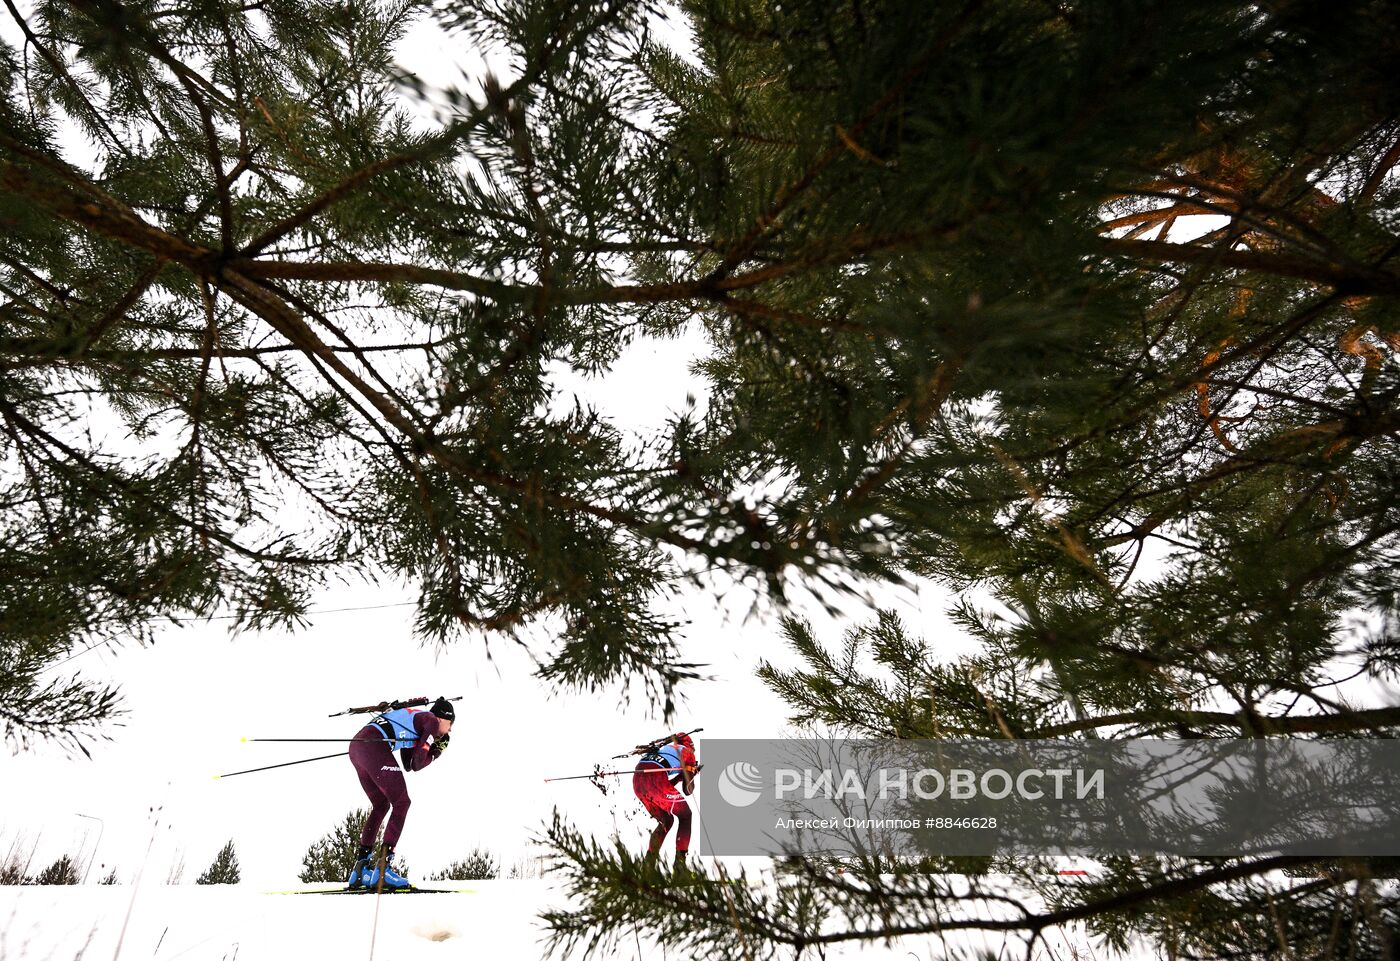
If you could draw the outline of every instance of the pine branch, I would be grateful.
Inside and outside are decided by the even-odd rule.
[[[0,408],[7,419],[12,419],[19,429],[41,443],[44,447],[61,453],[68,463],[78,468],[93,489],[99,492],[117,490],[127,494],[136,493],[130,480],[114,471],[100,465],[96,461],[50,434],[32,422],[0,395]],[[338,558],[320,558],[292,553],[276,553],[246,546],[220,531],[200,523],[194,518],[185,516],[155,501],[151,506],[155,512],[205,539],[211,540],[248,559],[260,562],[306,566],[326,566],[340,563]]]
[[[1131,725],[1167,726],[1186,725],[1195,728],[1226,728],[1263,735],[1338,734],[1365,731],[1377,733],[1400,725],[1400,707],[1391,707],[1350,711],[1342,714],[1272,716],[1246,712],[1234,713],[1164,709],[1158,710],[1150,709],[1088,718],[1044,727],[1025,734],[1027,738],[1050,738],[1108,727]]]
[[[12,0],[4,0],[12,19],[20,29],[28,45],[36,49],[54,72],[68,87],[73,94],[85,105],[85,119],[103,132],[108,146],[129,156],[130,152],[109,125],[103,111],[99,110],[89,101],[80,84],[76,82],[61,59],[48,49],[34,33],[30,27],[27,20],[17,9]]]
[[[1105,238],[1100,245],[1111,254],[1154,263],[1200,264],[1258,272],[1311,282],[1332,288],[1341,294],[1349,296],[1362,295],[1400,296],[1400,277],[1385,271],[1360,267],[1348,267],[1313,259],[1235,250],[1203,248],[1191,245],[1154,241]]]
[[[59,362],[71,365],[93,365],[110,364],[130,371],[152,361],[194,359],[203,356],[199,348],[154,347],[125,350],[107,349],[88,349],[76,354],[65,353],[61,344],[33,339],[16,339],[8,341],[0,340],[0,358],[28,358],[18,363],[6,362],[8,367],[41,366]],[[328,345],[326,349],[338,353],[358,354],[432,350],[454,341],[455,336],[429,341],[392,344],[344,345]],[[301,353],[303,349],[290,343],[261,347],[228,347],[221,344],[215,348],[213,355],[218,358],[250,358],[289,353]]]

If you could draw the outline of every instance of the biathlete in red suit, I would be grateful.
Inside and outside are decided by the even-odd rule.
[[[384,889],[410,888],[410,882],[393,868],[392,860],[411,802],[406,789],[405,772],[423,770],[447,748],[455,713],[450,701],[440,697],[430,709],[402,708],[384,713],[361,729],[350,743],[349,756],[372,808],[362,830],[357,858],[348,880],[348,888],[375,887],[382,881]],[[378,865],[371,865],[370,856],[381,824],[389,813],[383,840],[386,851],[382,874]]]
[[[693,743],[686,733],[676,735],[663,746],[645,750],[633,773],[633,791],[649,814],[659,822],[650,837],[648,857],[655,859],[673,823],[679,823],[676,839],[676,869],[685,867],[691,830],[692,812],[685,796],[692,794],[697,761]],[[684,794],[675,790],[678,784]]]

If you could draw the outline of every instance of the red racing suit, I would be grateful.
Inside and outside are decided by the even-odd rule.
[[[692,811],[684,795],[676,787],[683,782],[684,771],[695,771],[696,757],[692,745],[673,742],[644,755],[634,769],[633,782],[634,793],[647,811],[660,824],[652,836],[649,852],[656,853],[674,821],[679,823],[676,841],[676,851],[687,852],[691,831]]]

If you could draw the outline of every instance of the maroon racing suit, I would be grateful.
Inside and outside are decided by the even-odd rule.
[[[372,848],[384,817],[392,809],[384,835],[384,846],[391,850],[395,848],[402,831],[411,802],[406,788],[405,771],[418,771],[427,767],[437,756],[430,749],[427,735],[436,734],[439,719],[429,711],[415,711],[411,717],[417,739],[413,746],[401,749],[402,767],[395,757],[390,739],[377,723],[368,724],[358,732],[350,743],[349,756],[364,791],[371,803],[371,810],[362,831],[361,846]]]

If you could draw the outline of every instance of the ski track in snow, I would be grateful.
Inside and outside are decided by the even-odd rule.
[[[541,911],[565,901],[552,880],[456,881],[472,893],[380,897],[373,951],[370,943],[375,911],[374,896],[327,897],[274,894],[249,884],[231,886],[143,885],[133,900],[130,886],[0,886],[0,961],[252,961],[305,961],[324,958],[340,961],[536,961],[545,957]],[[916,937],[890,944],[841,945],[827,950],[826,958],[913,959],[917,961],[973,957],[975,946],[989,947],[991,957],[1024,959],[1023,949],[993,939],[961,938],[954,943]],[[1034,956],[1045,961],[1107,961],[1114,956],[1107,950],[1053,936]],[[626,937],[613,952],[594,954],[601,961],[686,961],[681,954]],[[128,906],[133,908],[122,937]],[[1145,951],[1130,958],[1153,957]],[[581,949],[569,958],[583,958]]]

